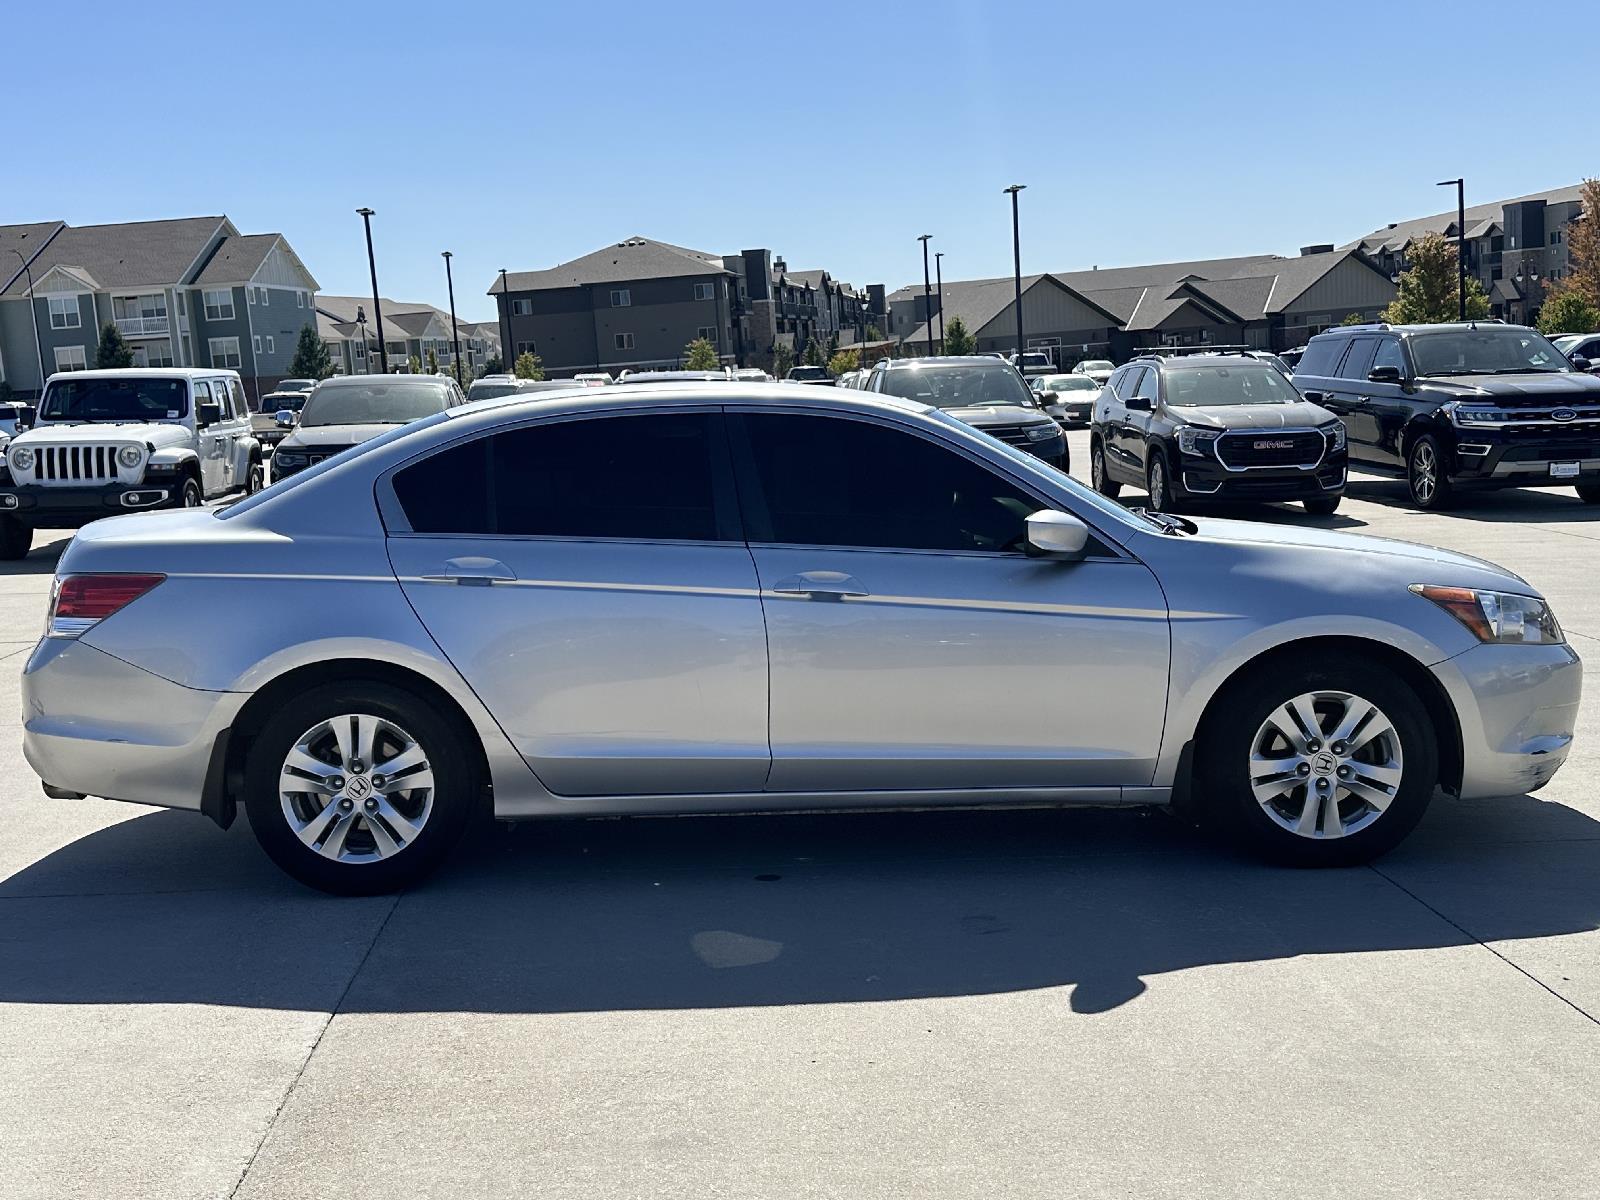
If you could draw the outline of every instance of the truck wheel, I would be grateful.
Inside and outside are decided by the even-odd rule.
[[[198,481],[191,477],[184,480],[177,506],[183,508],[197,508],[203,504],[203,495]]]
[[[1407,455],[1407,480],[1413,504],[1420,509],[1438,511],[1449,507],[1453,499],[1453,490],[1442,448],[1434,436],[1429,434],[1416,439]]]
[[[258,458],[251,458],[246,484],[244,491],[246,496],[254,495],[264,487],[264,467],[262,461]]]
[[[0,560],[15,561],[25,557],[31,548],[34,532],[32,528],[11,515],[0,515]]]

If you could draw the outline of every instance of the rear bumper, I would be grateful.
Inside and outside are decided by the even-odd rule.
[[[0,512],[14,517],[28,525],[52,528],[75,527],[104,517],[164,507],[172,503],[178,484],[174,481],[133,485],[114,483],[91,487],[49,487],[34,485],[0,484]]]
[[[43,782],[58,790],[174,808],[200,810],[213,750],[219,734],[229,727],[248,697],[243,693],[201,691],[183,687],[75,640],[46,638],[35,647],[22,674],[24,756]]]
[[[1571,747],[1581,695],[1582,667],[1578,655],[1568,646],[1481,645],[1431,667],[1455,707],[1462,733],[1462,799],[1525,794],[1545,785],[1564,762]]]

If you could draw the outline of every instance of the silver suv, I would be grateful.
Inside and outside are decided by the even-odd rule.
[[[1481,560],[1419,546],[1316,530],[1130,513],[1027,454],[929,406],[857,391],[718,383],[611,388],[477,404],[421,419],[226,509],[96,522],[61,557],[48,628],[23,673],[24,751],[52,797],[94,795],[203,812],[225,828],[242,802],[263,848],[298,880],[340,893],[403,887],[438,865],[474,813],[532,817],[872,806],[1177,804],[1274,860],[1317,865],[1359,863],[1396,845],[1417,823],[1438,785],[1467,799],[1524,793],[1544,785],[1569,753],[1582,670],[1544,599],[1526,581]]]

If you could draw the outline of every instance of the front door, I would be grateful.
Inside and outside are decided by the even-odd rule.
[[[225,386],[218,380],[213,391],[213,381],[200,380],[193,383],[193,400],[197,442],[197,452],[201,467],[203,492],[208,498],[226,491],[227,483],[226,453],[228,448]],[[202,406],[217,405],[221,407],[225,419],[202,425]]]
[[[771,792],[1149,786],[1162,735],[1170,638],[1164,596],[1148,568],[1106,550],[1081,563],[1060,563],[1027,556],[1023,534],[1026,515],[1050,505],[1025,485],[959,450],[902,427],[854,416],[749,412],[729,416],[746,522],[761,585],[771,666]]]
[[[389,556],[403,589],[425,626],[543,783],[555,794],[575,796],[760,792],[768,771],[766,638],[754,565],[742,538],[720,414],[681,411],[547,421],[478,437],[407,466],[392,476],[393,495],[411,530],[391,528]]]
[[[1365,402],[1354,417],[1346,419],[1348,434],[1353,446],[1358,440],[1363,448],[1363,458],[1395,468],[1404,464],[1403,442],[1404,431],[1410,422],[1416,405],[1402,383],[1382,383],[1366,382],[1364,392]],[[1401,380],[1409,381],[1411,377],[1403,346],[1397,337],[1381,338],[1371,368],[1392,367],[1398,371]]]
[[[1369,398],[1374,386],[1367,378],[1372,366],[1379,339],[1371,336],[1359,336],[1352,339],[1340,363],[1336,365],[1337,378],[1329,381],[1330,387],[1320,403],[1337,414],[1345,425],[1349,458],[1354,461],[1373,462],[1379,460],[1378,429]]]

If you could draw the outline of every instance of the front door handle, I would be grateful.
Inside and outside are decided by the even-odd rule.
[[[503,563],[488,557],[466,556],[447,560],[441,573],[424,574],[421,578],[427,582],[456,584],[463,586],[489,586],[497,582],[515,581],[517,576]]]
[[[818,570],[804,572],[779,580],[772,590],[778,595],[802,595],[821,600],[842,600],[848,597],[864,597],[871,594],[853,576],[837,571]]]

